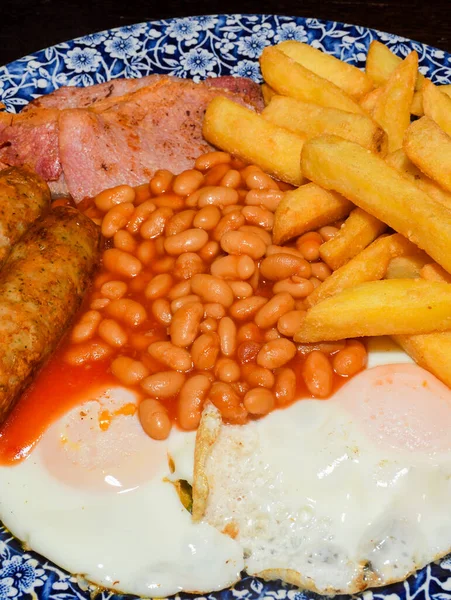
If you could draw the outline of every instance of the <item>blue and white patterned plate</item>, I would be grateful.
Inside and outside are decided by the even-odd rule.
[[[86,86],[121,77],[141,77],[155,72],[196,79],[226,75],[246,76],[260,81],[258,58],[265,46],[291,39],[307,42],[359,67],[364,67],[367,49],[372,39],[379,39],[400,56],[406,56],[409,51],[416,50],[419,55],[421,72],[437,83],[451,83],[451,54],[398,36],[356,26],[297,17],[262,15],[220,15],[192,17],[143,23],[93,34],[57,45],[24,57],[0,68],[0,99],[10,112],[18,112],[26,103],[63,85]],[[90,599],[92,590],[39,555],[24,551],[20,543],[0,526],[0,600],[20,599],[49,600]],[[451,600],[451,557],[427,567],[406,581],[360,595],[363,600]],[[247,576],[232,589],[208,595],[208,600],[319,600],[319,595],[303,592],[279,582],[266,583]],[[100,600],[115,600],[131,598],[104,592],[96,596]]]

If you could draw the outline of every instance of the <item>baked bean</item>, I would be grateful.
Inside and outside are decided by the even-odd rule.
[[[173,286],[169,291],[167,295],[169,300],[174,300],[191,294],[191,282],[188,280],[184,280]]]
[[[263,388],[254,388],[247,392],[244,398],[244,406],[249,413],[255,415],[264,415],[269,413],[275,406],[275,399],[274,395],[270,390]]]
[[[253,341],[246,341],[241,343],[238,347],[237,352],[237,359],[240,364],[255,363],[257,357],[262,345],[260,343]]]
[[[219,222],[221,218],[221,213],[218,207],[209,205],[202,208],[196,212],[193,222],[194,227],[200,228],[209,231],[215,228]]]
[[[135,385],[148,376],[149,372],[143,363],[126,356],[121,356],[114,359],[111,364],[111,372],[122,384],[130,386]]]
[[[218,320],[225,316],[225,309],[223,305],[219,303],[205,303],[204,306],[204,317],[207,318],[211,317],[216,320]]]
[[[113,241],[115,247],[126,252],[135,253],[137,248],[138,244],[134,237],[127,231],[123,229],[121,229],[114,234]]]
[[[142,427],[145,433],[154,440],[164,440],[169,436],[172,426],[171,421],[165,408],[158,400],[152,399],[145,399],[140,402],[138,410],[139,418]]]
[[[93,284],[96,289],[100,289],[104,283],[109,282],[112,278],[112,274],[108,272],[103,272],[95,276]]]
[[[138,233],[140,227],[145,221],[156,209],[156,207],[152,200],[147,200],[136,208],[133,214],[129,220],[127,226],[127,231],[132,234]]]
[[[142,264],[139,259],[131,254],[115,248],[111,248],[104,251],[103,256],[103,264],[105,268],[111,272],[128,278],[132,278],[140,273],[142,269]]]
[[[285,338],[280,338],[280,339],[269,341],[264,344],[258,354],[257,359],[257,364],[268,369],[275,369],[284,365],[294,357],[296,353],[296,347],[294,343]]]
[[[307,240],[301,243],[302,244],[297,244],[297,247],[305,259],[311,262],[318,260],[320,255],[320,246],[321,244],[316,241],[312,239],[311,240]]]
[[[154,204],[155,202],[156,207],[165,207],[170,208],[174,210],[179,210],[185,207],[185,203],[184,198],[174,193],[165,193],[153,198]]]
[[[240,380],[230,384],[233,389],[240,397],[244,397],[245,394],[249,391],[250,387],[248,383],[242,380]]]
[[[333,372],[332,367],[328,358],[323,352],[315,350],[308,354],[302,366],[300,371],[306,386],[312,396],[320,398],[325,398],[331,394],[333,385]]]
[[[260,296],[254,296],[242,299],[235,302],[230,308],[230,313],[233,318],[239,320],[247,320],[253,318],[253,317],[261,307],[265,305],[268,299]]]
[[[177,408],[177,414],[178,422],[182,429],[187,430],[193,430],[198,427],[200,420],[204,403],[211,386],[211,382],[207,376],[203,374],[197,374],[187,380],[182,387],[179,394]]]
[[[133,203],[123,203],[114,206],[107,212],[102,221],[101,231],[104,238],[109,238],[113,237],[115,233],[124,227],[135,210]]]
[[[274,222],[274,215],[268,210],[264,208],[257,206],[247,206],[243,208],[242,213],[247,223],[256,226],[260,227],[268,231],[272,230]]]
[[[192,360],[188,351],[175,345],[168,341],[158,341],[149,345],[148,350],[149,355],[171,369],[183,372],[189,371],[192,367]]]
[[[271,370],[261,367],[257,365],[246,364],[242,366],[242,373],[244,378],[248,383],[252,387],[259,387],[272,388],[275,383],[275,379],[274,375]]]
[[[180,255],[176,259],[173,272],[175,276],[180,279],[184,279],[188,280],[196,274],[204,273],[206,270],[206,266],[200,257],[195,253],[188,252]]]
[[[332,273],[332,272],[328,265],[322,262],[318,262],[311,265],[312,276],[316,278],[321,281],[323,281],[329,277]]]
[[[193,294],[189,294],[188,296],[179,297],[171,302],[171,310],[173,314],[182,307],[190,304],[199,303],[201,299],[198,295]]]
[[[197,274],[192,277],[191,281],[191,285],[193,293],[199,295],[205,303],[219,303],[226,307],[228,307],[232,305],[234,298],[232,290],[224,280],[207,274]]]
[[[168,222],[165,228],[165,235],[170,236],[175,235],[187,230],[191,227],[193,223],[194,217],[196,213],[194,210],[189,209],[175,214]]]
[[[307,261],[299,256],[295,256],[287,253],[280,253],[278,254],[273,254],[264,258],[260,266],[260,270],[263,277],[272,281],[279,281],[290,277],[296,275],[303,277],[307,279],[312,275],[312,267]]]
[[[241,226],[245,224],[245,220],[242,214],[240,209],[233,206],[231,211],[221,218],[218,224],[213,231],[212,236],[215,241],[220,242],[222,238],[226,233],[230,231],[234,231],[238,230]]]
[[[272,240],[271,236],[268,232],[261,228],[253,225],[243,225],[238,231],[244,232],[248,232],[252,233],[256,235],[263,241],[266,246],[270,245]]]
[[[295,302],[295,309],[297,310],[306,311],[308,307],[307,308],[306,301],[303,299],[296,299]]]
[[[144,293],[146,298],[152,300],[166,296],[172,287],[173,283],[173,279],[172,276],[166,273],[162,273],[155,276],[153,278],[148,284],[145,289]]]
[[[241,176],[239,171],[233,169],[229,169],[225,174],[219,183],[221,186],[233,188],[235,189],[239,187],[241,183]]]
[[[241,403],[240,397],[229,383],[221,382],[214,382],[211,388],[209,396],[210,400],[216,407],[224,418],[233,422],[243,422],[247,415],[247,411]]]
[[[263,337],[263,333],[257,326],[254,322],[249,322],[239,327],[237,334],[237,339],[238,345],[245,341],[250,341],[248,340],[259,342],[263,342],[264,338]]]
[[[96,195],[94,199],[94,202],[97,208],[103,212],[107,212],[115,205],[126,203],[133,203],[135,199],[135,190],[131,187],[127,185],[120,185],[115,187],[105,190]]]
[[[98,327],[98,333],[101,338],[107,343],[111,346],[115,348],[119,348],[126,344],[128,339],[126,331],[123,329],[119,323],[112,319],[103,319],[100,323]]]
[[[176,176],[172,184],[172,188],[173,192],[182,196],[185,196],[192,193],[198,189],[202,184],[204,177],[202,173],[198,170],[194,169],[189,169]]]
[[[243,298],[247,298],[253,295],[253,289],[251,285],[247,282],[241,281],[227,281],[232,290],[235,297],[240,299]]]
[[[268,301],[255,315],[254,320],[257,326],[263,329],[266,329],[275,325],[280,317],[289,311],[293,310],[294,306],[294,301],[292,296],[286,292],[276,294],[271,298]]]
[[[175,264],[175,258],[170,256],[164,256],[164,257],[152,261],[151,265],[152,269],[155,274],[161,274],[166,273],[173,272]]]
[[[284,193],[278,190],[269,190],[251,189],[246,195],[245,200],[245,204],[251,206],[262,206],[274,213],[278,205],[282,199],[284,195]]]
[[[147,314],[145,308],[139,303],[131,299],[125,298],[113,300],[112,299],[106,308],[106,313],[110,316],[125,323],[127,325],[131,327],[137,327],[143,323],[147,318]]]
[[[351,377],[360,371],[365,367],[367,360],[367,355],[365,347],[359,342],[353,341],[355,342],[349,342],[347,346],[332,357],[332,365],[335,372],[342,377]]]
[[[157,170],[154,176],[151,180],[149,184],[150,189],[152,194],[157,195],[164,193],[170,190],[174,176],[170,171],[166,170]]]
[[[318,232],[314,231],[309,231],[299,236],[296,241],[296,245],[297,247],[307,241],[314,241],[318,243],[318,244],[322,244],[322,238],[320,234]]]
[[[313,291],[314,287],[311,281],[307,279],[301,277],[293,276],[293,277],[276,282],[273,287],[273,291],[275,294],[283,292],[287,292],[295,299],[299,298],[303,298],[309,295]]]
[[[170,398],[176,395],[182,387],[185,381],[185,375],[177,371],[163,371],[151,375],[142,380],[140,384],[143,390],[148,394],[158,399],[163,398]]]
[[[241,371],[239,365],[233,360],[229,358],[221,358],[216,362],[215,369],[215,376],[218,380],[229,383],[233,383],[239,380],[241,375]]]
[[[230,167],[226,164],[219,164],[209,169],[205,175],[204,182],[204,186],[217,186],[221,180],[228,171]]]
[[[283,406],[294,401],[296,396],[296,376],[293,370],[284,366],[283,368],[277,369],[275,373],[275,383],[273,391],[275,395],[277,404]]]
[[[203,154],[195,160],[195,168],[201,171],[206,171],[219,164],[229,164],[231,160],[231,156],[229,153],[218,151],[214,151]]]
[[[95,310],[101,310],[104,308],[110,303],[110,299],[106,298],[99,298],[93,300],[90,305],[90,309]]]
[[[195,368],[199,370],[208,370],[213,368],[220,350],[219,337],[216,333],[207,333],[199,336],[192,345],[191,352],[192,360]]]
[[[150,272],[143,271],[133,279],[130,282],[128,286],[128,290],[131,294],[143,292],[149,282],[153,276]]]
[[[324,226],[318,230],[318,232],[324,242],[328,241],[334,237],[335,237],[339,230],[337,227],[331,226]]]
[[[165,249],[168,254],[177,256],[185,252],[196,252],[202,248],[208,241],[208,236],[207,232],[201,229],[190,229],[166,238],[165,243]]]
[[[220,252],[220,248],[219,243],[211,239],[198,253],[199,257],[205,262],[209,262],[218,256]]]
[[[239,211],[237,212],[241,212],[243,207],[239,205],[230,205],[228,206],[222,207],[221,211],[223,216],[227,215],[232,212]],[[238,190],[238,194],[239,192],[241,190]]]
[[[281,246],[270,244],[266,250],[266,256],[270,256],[276,254],[290,254],[298,257],[302,259],[304,258],[303,256],[297,249],[286,246]]]
[[[71,333],[71,341],[75,343],[83,342],[93,337],[102,318],[100,312],[93,310],[89,310],[81,316],[80,320],[75,325]]]
[[[142,238],[147,239],[152,239],[161,235],[164,231],[166,224],[173,215],[173,209],[166,207],[160,207],[155,210],[142,224],[139,229],[139,232]],[[142,204],[137,210],[143,206]]]
[[[245,255],[239,256],[229,255],[216,259],[211,265],[210,270],[212,275],[224,279],[241,279],[245,280],[252,276],[255,270],[255,263],[249,256]]]
[[[102,340],[90,340],[70,347],[64,354],[64,361],[69,364],[79,366],[91,362],[95,362],[104,360],[110,356],[113,351],[111,347]]]
[[[156,255],[156,249],[153,240],[145,240],[139,244],[136,251],[136,255],[139,260],[146,266],[150,264],[153,259]]]
[[[257,264],[257,268],[255,270],[253,275],[249,278],[248,283],[249,283],[255,292],[258,289],[260,281],[260,272],[259,263],[255,263]]]
[[[252,171],[247,173],[244,178],[247,186],[250,189],[266,190],[270,189],[275,190],[279,190],[279,187],[275,181],[261,170],[253,169]],[[244,171],[246,171],[246,167],[242,172],[242,176]],[[247,169],[251,169],[248,166]]]
[[[163,298],[158,298],[152,303],[151,308],[151,312],[154,317],[160,324],[165,326],[169,326],[172,320],[172,314],[170,305],[169,301]]]
[[[223,206],[238,204],[239,196],[235,189],[231,188],[216,186],[207,186],[201,189],[197,205],[200,208],[210,205]],[[208,174],[206,178],[207,180]]]
[[[141,204],[150,198],[151,193],[149,185],[149,183],[145,183],[134,187],[135,193],[135,205],[137,206]]]
[[[272,327],[274,328],[267,329],[264,334],[264,340],[265,342],[281,338],[282,337],[276,327]]]
[[[229,254],[236,255],[240,255],[244,254],[249,256],[255,260],[263,256],[266,250],[266,245],[260,237],[254,233],[246,231],[229,231],[222,236],[220,243],[222,249]]]
[[[203,306],[199,303],[191,303],[183,306],[174,313],[169,329],[169,333],[172,343],[177,346],[184,347],[190,346],[194,341],[199,331],[199,326],[203,316]]]
[[[295,333],[299,330],[304,320],[306,314],[306,310],[290,310],[283,315],[278,319],[277,326],[278,331],[283,335],[289,337],[293,337]]]
[[[310,277],[309,280],[312,284],[314,289],[320,285],[321,283],[321,282],[318,278],[314,277]]]
[[[222,354],[228,357],[235,355],[237,344],[237,329],[235,324],[233,320],[229,317],[223,317],[218,324],[218,333],[220,342],[220,346]]]
[[[199,330],[203,333],[213,332],[217,331],[218,324],[217,320],[213,319],[212,317],[208,317],[202,321],[199,327]]]

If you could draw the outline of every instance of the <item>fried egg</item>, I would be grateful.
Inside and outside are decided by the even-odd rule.
[[[242,427],[219,424],[216,441],[208,446],[202,462],[196,465],[195,505],[206,503],[202,521],[231,536],[242,547],[246,572],[269,579],[281,578],[304,588],[327,594],[350,593],[404,579],[412,572],[449,552],[451,545],[451,391],[431,374],[413,364],[374,366],[354,377],[328,400],[303,400]],[[209,432],[202,425],[199,438],[211,436],[211,422],[216,410],[210,405],[208,411]],[[204,477],[209,487],[196,485]],[[209,497],[198,497],[207,489]]]
[[[174,431],[167,442],[154,441],[143,432],[135,413],[136,397],[130,392],[121,388],[108,389],[99,399],[89,401],[69,413],[50,427],[29,457],[17,466],[0,468],[0,518],[8,529],[28,546],[69,571],[101,586],[123,592],[149,597],[162,597],[182,591],[205,592],[224,588],[237,580],[243,567],[242,551],[238,544],[206,523],[194,524],[189,513],[182,504],[171,480],[192,480],[195,434]],[[177,470],[172,474],[168,465],[168,454]]]

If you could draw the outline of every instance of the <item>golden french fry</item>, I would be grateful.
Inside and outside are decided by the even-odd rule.
[[[412,104],[410,110],[411,114],[420,117],[424,115],[423,100],[423,95],[421,90],[416,90],[413,97]]]
[[[423,86],[423,102],[424,114],[428,117],[430,117],[444,132],[451,136],[451,97],[444,93],[436,86],[428,80],[425,80]]]
[[[351,202],[336,193],[327,191],[312,183],[308,183],[294,190],[286,192],[283,198],[276,209],[273,230],[273,244],[281,244],[301,234],[329,224],[348,215],[353,207]]]
[[[353,337],[426,333],[451,330],[451,285],[447,283],[427,281],[420,279],[393,279],[367,282],[344,290],[318,303],[308,311],[299,331],[293,336],[296,342],[313,342],[339,340]]]
[[[335,271],[316,288],[305,300],[305,304],[310,307],[343,290],[368,281],[375,281],[381,279],[385,276],[390,261],[395,257],[415,252],[416,248],[405,238],[399,234],[380,237],[345,264]]]
[[[435,181],[446,190],[451,192],[451,137],[444,132],[433,120],[425,116],[411,124],[406,133],[404,140],[404,150],[411,161],[424,173]]]
[[[364,72],[355,67],[317,49],[312,46],[302,42],[289,40],[278,44],[277,49],[281,51],[295,61],[322,77],[330,81],[347,93],[350,96],[357,100],[370,91],[373,87],[373,82]]]
[[[407,178],[423,191],[445,206],[451,209],[451,193],[443,189],[435,182],[420,171],[408,158],[403,149],[400,149],[395,152],[387,156],[385,160],[391,166],[398,170],[401,174]]]
[[[410,256],[398,256],[392,259],[389,264],[385,276],[386,279],[402,279],[409,278],[416,279],[421,277],[421,270],[425,264],[426,264],[430,261],[430,257],[425,253],[419,250],[418,252]]]
[[[420,272],[420,276],[424,279],[431,281],[439,281],[449,283],[451,283],[451,275],[444,270],[441,266],[435,263],[428,263],[423,266]]]
[[[264,83],[261,86],[261,88],[263,99],[265,106],[269,105],[272,99],[276,94],[276,93],[268,84]]]
[[[387,46],[376,40],[371,42],[368,50],[366,64],[366,73],[376,86],[382,86],[389,78],[402,61],[402,59],[394,54]],[[422,88],[424,76],[418,71],[415,87],[416,91]]]
[[[290,96],[300,100],[359,114],[365,114],[362,108],[341,89],[331,82],[319,76],[295,61],[273,46],[264,49],[260,58],[260,65],[265,82],[273,88],[279,95]]]
[[[388,147],[387,136],[383,129],[372,120],[366,116],[305,102],[286,96],[274,95],[261,114],[264,118],[278,126],[283,127],[295,133],[299,133],[308,137],[314,137],[325,132],[334,134],[357,143],[374,152],[385,155]]]
[[[392,337],[416,363],[432,373],[449,387],[451,387],[451,332],[445,331],[446,332],[412,335],[396,335]]]
[[[422,191],[379,157],[354,143],[335,136],[325,135],[307,141],[304,145],[301,157],[302,168],[305,176],[327,190],[335,190],[406,237],[412,242],[425,251],[437,262],[451,273],[451,211]]]
[[[303,183],[299,160],[304,138],[268,122],[260,115],[224,97],[215,97],[207,107],[203,124],[203,134],[206,140],[221,149],[238,156],[246,161],[259,166],[265,171],[283,181],[297,186]]]
[[[341,267],[358,254],[386,230],[387,226],[376,218],[360,208],[356,208],[351,213],[336,235],[330,240],[322,244],[320,250],[320,256],[328,265],[333,271]]]
[[[414,89],[418,68],[418,56],[416,52],[412,52],[397,67],[383,86],[370,93],[362,102],[362,106],[370,115],[386,132],[388,136],[389,151],[392,152],[402,147],[403,136],[410,124],[410,111],[413,99]]]

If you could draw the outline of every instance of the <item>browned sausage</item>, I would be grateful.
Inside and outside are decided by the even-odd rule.
[[[25,168],[13,167],[0,171],[0,266],[4,262],[12,247],[28,229],[37,218],[49,209],[51,197],[49,189],[46,183],[42,178]]]
[[[99,231],[96,225],[76,209],[68,207],[58,207],[43,218],[36,221],[25,235],[14,246],[0,273],[0,424],[4,421],[16,401],[35,373],[52,352],[67,329],[82,300],[84,294],[88,287],[99,257]]]

